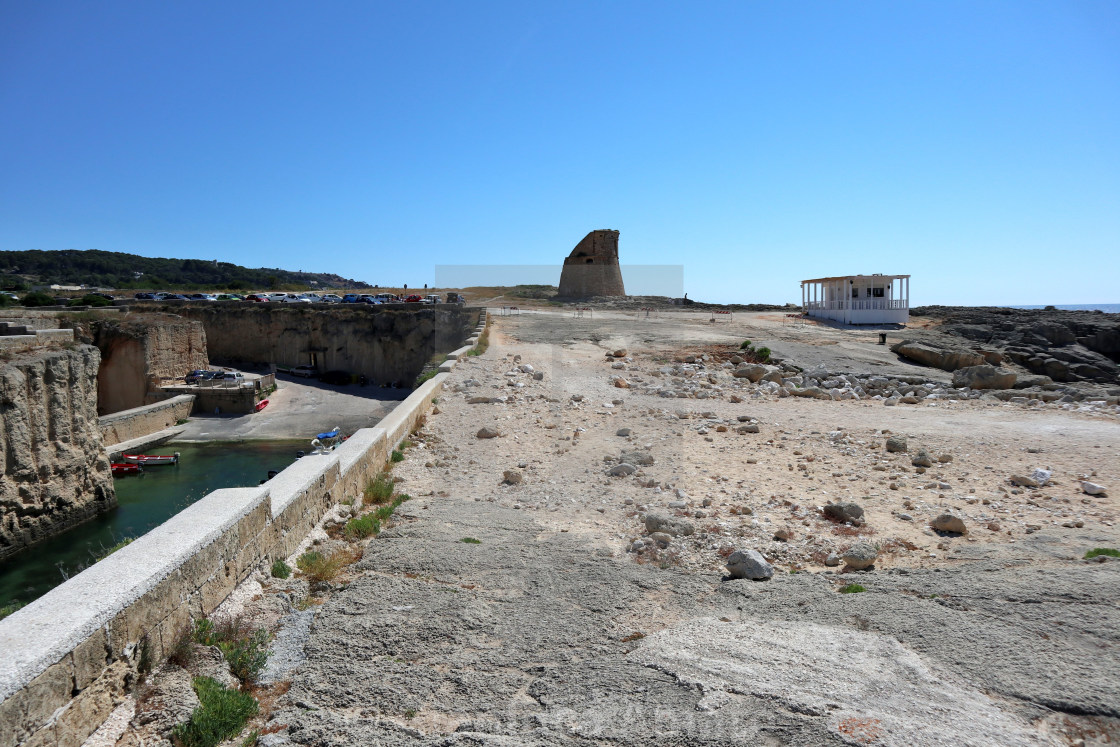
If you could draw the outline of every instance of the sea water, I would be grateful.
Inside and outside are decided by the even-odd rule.
[[[272,470],[281,471],[295,461],[298,450],[308,450],[308,441],[303,440],[165,444],[145,451],[150,454],[181,453],[178,465],[147,466],[142,474],[114,478],[118,502],[117,507],[18,554],[0,564],[0,608],[13,602],[29,603],[91,564],[101,555],[124,539],[139,537],[211,492],[223,488],[256,486]]]
[[[1120,304],[1077,304],[1069,305],[1055,304],[1053,307],[1059,310],[1074,310],[1101,311],[1105,313],[1120,313]],[[1015,305],[1008,308],[1025,309],[1044,309],[1047,305]]]

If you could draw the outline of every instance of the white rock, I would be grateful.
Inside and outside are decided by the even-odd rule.
[[[764,580],[772,578],[774,574],[773,568],[757,550],[738,550],[731,554],[727,561],[726,566],[732,578],[736,578],[756,580]]]

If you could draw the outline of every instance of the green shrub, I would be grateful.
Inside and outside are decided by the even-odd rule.
[[[24,606],[26,604],[18,600],[15,600],[5,605],[0,606],[0,621]]]
[[[766,347],[762,347],[753,351],[758,358],[763,362],[769,361],[771,354],[770,349]]]
[[[751,348],[752,344],[751,340],[746,340],[740,344],[740,350],[747,350]]]
[[[259,704],[251,695],[226,688],[216,681],[207,677],[199,677],[192,680],[192,685],[199,698],[200,706],[194,710],[189,721],[175,726],[172,731],[173,737],[184,747],[215,747],[221,742],[238,734],[249,719],[259,712]]]
[[[101,307],[113,305],[111,301],[101,296],[94,294],[88,294],[80,298],[72,299],[68,302],[67,306],[81,306]]]
[[[395,481],[386,471],[378,474],[375,478],[368,483],[364,491],[365,504],[378,504],[387,502],[392,496],[394,489]]]
[[[436,376],[439,372],[438,368],[433,368],[417,376],[413,388],[417,388],[423,384]]]
[[[268,654],[267,647],[269,640],[269,634],[264,628],[258,628],[246,637],[239,637],[219,643],[219,647],[230,666],[230,671],[244,683],[249,684],[254,683],[267,662]]]
[[[840,589],[840,593],[844,593],[844,594],[865,592],[866,588],[861,585],[854,583],[850,583]]]
[[[271,569],[271,575],[276,578],[283,579],[289,578],[291,574],[291,569],[284,560],[278,559],[273,562]]]
[[[195,621],[191,636],[195,642],[205,646],[214,645],[217,641],[215,637],[215,627],[212,621],[203,618]]]
[[[1120,558],[1120,550],[1109,548],[1096,548],[1087,552],[1084,557],[1085,559],[1089,559],[1101,556],[1113,557]]]
[[[21,300],[22,305],[26,307],[31,307],[50,306],[57,305],[56,301],[53,297],[41,292],[31,292],[23,297]]]
[[[404,460],[404,454],[399,450],[393,450],[391,454],[391,461],[394,463],[398,463]]]
[[[467,544],[481,544],[481,541],[475,538],[471,537],[463,537],[460,541]]]
[[[346,538],[351,540],[362,539],[375,535],[380,532],[380,525],[379,516],[372,513],[350,519],[346,524],[343,533]],[[390,507],[386,506],[378,510],[377,515],[382,509]]]

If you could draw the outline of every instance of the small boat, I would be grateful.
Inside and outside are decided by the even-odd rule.
[[[133,463],[111,463],[111,472],[114,477],[142,473],[143,469],[142,465]]]
[[[269,405],[269,399],[263,399],[254,406],[254,411],[258,412],[262,410]]]
[[[339,436],[341,431],[340,428],[337,427],[330,431],[317,434],[316,438],[321,441],[324,441],[330,439],[334,439]]]
[[[131,454],[122,454],[121,457],[124,462],[148,466],[157,465],[172,465],[177,464],[179,457],[179,452],[169,455],[153,455]]]

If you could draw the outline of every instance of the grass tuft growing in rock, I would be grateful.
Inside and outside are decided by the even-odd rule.
[[[395,483],[394,479],[386,472],[381,472],[375,478],[368,483],[364,491],[364,500],[365,504],[382,504],[388,502],[393,495]]]
[[[271,574],[273,578],[285,579],[289,578],[291,574],[291,569],[284,560],[278,559],[271,565]]]
[[[1120,550],[1112,548],[1096,548],[1086,552],[1084,559],[1090,559],[1102,556],[1120,558]]]
[[[192,685],[199,698],[200,706],[194,710],[189,721],[175,726],[171,732],[175,740],[184,747],[215,747],[221,742],[239,733],[249,718],[257,714],[259,709],[257,701],[249,694],[225,688],[215,680],[207,677],[198,677],[193,680]]]
[[[26,603],[16,600],[0,607],[0,619],[3,619],[23,607]]]
[[[404,455],[402,451],[398,450],[393,450],[391,454],[391,461],[394,463],[398,463],[404,460]]]
[[[307,577],[310,582],[315,583],[330,581],[337,577],[342,569],[355,560],[354,555],[346,550],[339,550],[326,557],[318,551],[309,551],[302,554],[297,560],[297,566]]]
[[[866,588],[859,584],[853,583],[849,583],[840,589],[839,592],[845,594],[858,593],[865,592]]]
[[[471,537],[463,537],[460,541],[467,544],[481,544],[481,541],[479,539]]]
[[[350,540],[364,539],[374,535],[380,532],[380,523],[378,514],[387,506],[383,506],[376,512],[353,518],[347,522],[343,531],[343,535]]]

